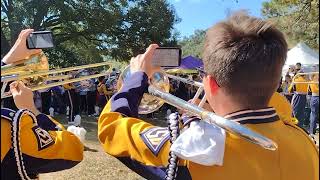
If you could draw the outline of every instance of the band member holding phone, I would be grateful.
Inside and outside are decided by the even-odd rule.
[[[20,64],[24,62],[30,57],[35,54],[41,53],[42,49],[31,49],[33,50],[28,49],[25,42],[30,33],[33,32],[33,29],[27,29],[21,31],[15,43],[8,53],[5,55],[1,61],[1,66],[3,66],[9,64]],[[3,107],[9,108],[12,109],[17,110],[17,108],[15,105],[12,97],[8,97],[8,98],[3,99]],[[6,91],[8,91],[10,86],[6,86]],[[2,88],[2,84],[1,82],[1,86]]]
[[[10,89],[16,106],[19,110],[16,111],[8,108],[1,108],[1,179],[5,180],[20,179],[33,179],[38,177],[39,173],[45,173],[59,171],[73,167],[82,161],[83,157],[83,145],[79,139],[73,134],[69,132],[59,123],[50,117],[39,112],[34,103],[33,98],[33,92],[20,81],[16,81],[10,84]],[[28,36],[33,30],[29,29],[21,31],[18,39],[13,47],[2,62],[6,64],[16,64],[21,63],[30,56],[41,51],[40,49],[34,50],[30,50],[26,48],[26,40]]]
[[[152,58],[157,45],[151,45],[144,53],[130,60],[131,76],[123,81],[121,90],[112,97],[101,114],[98,121],[98,137],[105,151],[119,160],[134,171],[147,179],[175,179],[192,180],[233,179],[245,180],[252,179],[267,180],[271,179],[275,180],[286,179],[295,180],[306,179],[315,180],[319,178],[319,156],[316,146],[305,132],[293,124],[281,120],[274,108],[268,106],[271,97],[277,88],[287,53],[287,44],[282,33],[269,23],[241,12],[231,15],[227,20],[218,23],[207,31],[203,53],[204,66],[203,79],[205,93],[212,110],[218,115],[239,123],[261,134],[277,143],[279,149],[272,151],[268,150],[228,133],[224,134],[220,129],[197,118],[185,116],[183,119],[185,130],[171,146],[171,138],[167,128],[157,127],[138,119],[138,106],[143,95],[148,89],[148,79],[156,69],[152,64]],[[220,141],[210,146],[210,139],[218,140],[216,136],[219,132]],[[182,139],[185,143],[175,144]],[[178,161],[171,157],[178,156]],[[204,151],[196,151],[200,148]],[[173,167],[176,171],[171,171]]]

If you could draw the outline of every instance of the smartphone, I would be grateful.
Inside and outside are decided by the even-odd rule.
[[[152,62],[154,66],[169,67],[176,67],[180,66],[181,60],[181,49],[177,47],[160,47],[155,50]]]
[[[32,32],[27,39],[27,48],[30,49],[41,49],[50,48],[54,47],[53,39],[51,31],[35,31],[37,32]]]

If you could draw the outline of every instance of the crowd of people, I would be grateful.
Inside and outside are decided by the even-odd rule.
[[[319,72],[319,65],[313,65],[312,70],[313,73],[305,74],[303,67],[301,63],[296,63],[296,65],[291,65],[285,75],[283,81],[281,78],[280,84],[277,91],[286,97],[291,104],[293,111],[292,116],[296,118],[299,122],[298,125],[302,128],[306,129],[310,135],[314,136],[316,132],[316,124],[319,123],[319,75],[314,72]]]
[[[113,68],[111,72],[107,75],[96,78],[73,83],[65,84],[61,86],[57,86],[49,88],[33,91],[34,95],[34,101],[36,106],[39,111],[45,114],[53,116],[57,114],[62,114],[68,116],[68,123],[73,125],[74,119],[77,115],[86,115],[90,117],[98,117],[101,111],[107,102],[113,94],[117,91],[116,86],[117,82],[120,72]],[[67,73],[72,77],[77,78],[89,75],[98,74],[99,72],[92,71],[88,70],[81,70]],[[3,104],[6,104],[5,107],[16,109],[15,105],[11,98],[7,98],[9,99],[4,99]],[[54,81],[47,81],[48,85]]]

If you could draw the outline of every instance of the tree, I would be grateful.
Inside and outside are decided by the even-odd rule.
[[[187,56],[191,55],[197,57],[201,59],[202,57],[202,50],[204,43],[206,30],[196,30],[193,35],[189,36],[191,37],[186,37],[181,41],[179,43],[180,47],[181,45],[182,52],[182,56]]]
[[[319,45],[319,0],[285,0],[287,1],[279,0],[271,0],[271,1],[263,3],[262,13],[264,17],[268,18],[276,24],[282,32],[284,32],[287,37],[288,42],[290,47],[294,45],[301,41],[305,42],[307,44],[314,49],[318,51]]]
[[[46,51],[51,63],[58,63],[54,65],[62,66],[103,61],[101,55],[107,55],[122,60],[129,60],[130,57],[145,48],[150,42],[156,42],[161,44],[172,43],[175,39],[172,32],[174,23],[178,22],[178,19],[173,8],[164,0],[112,0],[86,0],[82,1],[72,0],[3,0],[1,3],[1,44],[5,47],[1,54],[5,54],[16,39],[20,31],[25,28],[32,28],[36,30],[48,29],[53,31],[56,48]]]

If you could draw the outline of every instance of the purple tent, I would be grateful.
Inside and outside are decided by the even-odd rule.
[[[203,64],[202,60],[199,59],[195,57],[191,56],[188,56],[186,57],[181,60],[181,64],[179,68],[186,69],[192,69],[203,68]]]

